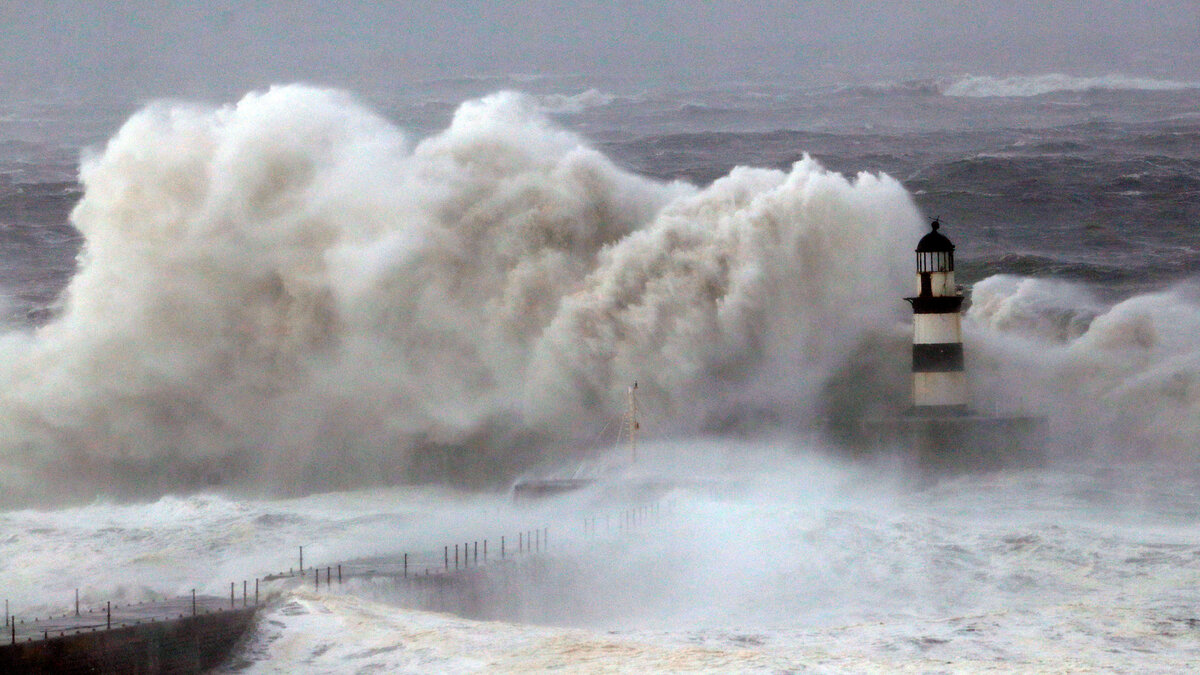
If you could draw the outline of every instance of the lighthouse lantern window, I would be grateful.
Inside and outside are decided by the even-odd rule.
[[[917,262],[918,272],[924,273],[931,272],[946,272],[953,271],[953,251],[921,251],[917,253]]]
[[[922,274],[939,273],[948,273],[953,271],[953,257],[954,245],[943,235],[938,232],[941,224],[936,219],[931,222],[931,230],[918,243],[916,250],[918,272]]]

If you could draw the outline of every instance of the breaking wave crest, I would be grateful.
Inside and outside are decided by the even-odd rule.
[[[649,406],[684,426],[749,390],[781,392],[803,405],[864,335],[903,316],[895,297],[909,275],[907,250],[920,222],[907,192],[892,178],[867,174],[848,179],[806,158],[787,171],[739,168],[707,187],[652,181],[621,170],[582,139],[549,123],[527,96],[503,93],[464,103],[445,130],[418,143],[344,94],[301,86],[279,86],[218,109],[159,102],[132,116],[102,151],[85,156],[80,170],[84,193],[71,218],[87,241],[57,318],[34,332],[9,334],[0,341],[1,458],[12,465],[47,465],[102,481],[110,463],[130,480],[151,484],[264,477],[278,486],[342,484],[405,474],[423,447],[463,446],[481,455],[473,471],[487,473],[528,458],[510,438],[516,428],[556,439],[592,432],[630,380],[641,381]]]
[[[1153,293],[1137,295],[1111,306],[1100,305],[1083,286],[1057,281],[997,276],[976,283],[966,326],[975,345],[974,381],[978,399],[1008,402],[1009,406],[1049,415],[1059,438],[1072,453],[1112,455],[1127,459],[1172,461],[1191,457],[1200,431],[1200,336],[1200,295],[1195,287],[1187,284]]]
[[[1135,77],[1117,74],[1094,77],[1080,77],[1058,73],[1000,78],[989,76],[967,76],[946,86],[942,95],[954,97],[1030,97],[1057,92],[1078,92],[1096,90],[1124,90],[1169,91],[1200,88],[1200,82],[1188,82]]]
[[[538,97],[538,102],[542,110],[547,113],[569,114],[582,112],[588,109],[608,105],[614,101],[616,97],[592,88],[573,95],[565,94],[549,94]]]

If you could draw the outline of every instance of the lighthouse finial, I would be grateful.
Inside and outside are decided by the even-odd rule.
[[[940,217],[935,217],[931,223],[931,227],[933,231],[937,231],[940,227]]]

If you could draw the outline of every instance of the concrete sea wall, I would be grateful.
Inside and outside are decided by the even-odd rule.
[[[69,635],[42,640],[0,646],[0,673],[60,674],[97,673],[120,675],[155,675],[167,673],[200,673],[219,664],[229,655],[233,646],[252,624],[256,608],[244,608],[93,632]]]

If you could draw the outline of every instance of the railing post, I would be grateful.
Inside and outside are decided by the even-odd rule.
[[[485,564],[487,563],[488,551],[488,541],[486,538],[484,541],[484,560]]]
[[[408,554],[404,552],[403,557],[403,577],[406,578],[408,577]]]
[[[259,604],[259,580],[260,579],[256,578],[255,589],[255,606],[257,607]]]
[[[501,538],[501,555],[503,561],[505,558],[505,538],[503,535]]]
[[[243,584],[243,607],[248,606],[248,581],[244,579]]]
[[[444,546],[444,566],[447,571],[449,570],[448,546]]]
[[[111,601],[106,601],[106,630],[111,630]]]
[[[476,566],[478,563],[478,552],[479,554],[478,545],[480,543],[476,540],[473,545],[473,562]]]
[[[78,617],[80,616],[79,594],[79,590],[77,587],[75,590],[75,616]]]
[[[548,526],[543,528],[543,548],[548,550]]]
[[[519,547],[518,552],[519,554],[524,552],[524,532],[519,532]]]
[[[191,590],[192,602],[192,616],[196,616],[197,612],[196,599],[196,591],[194,588]]]
[[[230,582],[230,606],[232,610],[235,606],[235,582]]]
[[[459,545],[455,543],[455,549],[454,547],[455,554],[454,558],[455,562],[455,569],[457,570],[459,567]]]
[[[303,564],[303,546],[299,546],[299,573],[303,576],[304,569]]]
[[[332,571],[332,567],[327,565],[327,574],[326,578],[327,584],[327,588],[331,588]]]
[[[343,582],[342,568],[341,564],[338,564],[337,567],[339,584],[341,585]]]

